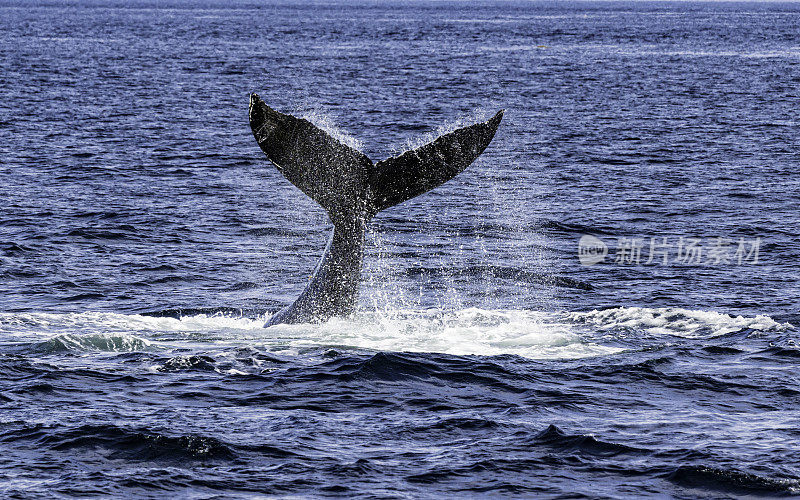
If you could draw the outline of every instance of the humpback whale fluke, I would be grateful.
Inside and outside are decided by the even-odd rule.
[[[338,141],[309,121],[276,111],[265,104],[257,94],[251,94],[249,112],[250,125],[256,140],[268,158],[287,179],[326,210],[334,227],[333,234],[309,284],[295,302],[272,317],[267,325],[324,321],[331,317],[352,314],[357,301],[366,224],[378,212],[424,193],[455,177],[474,161],[491,142],[503,116],[502,110],[487,121],[461,128],[441,136],[432,142],[375,164],[363,153]]]

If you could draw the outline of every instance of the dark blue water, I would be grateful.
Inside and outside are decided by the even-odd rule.
[[[800,313],[799,178],[800,5],[775,3],[485,3],[409,2],[248,4],[235,1],[197,6],[186,3],[0,3],[0,493],[4,497],[159,497],[354,496],[367,498],[468,497],[507,495],[559,497],[750,497],[800,495],[800,347],[796,342]],[[268,164],[248,129],[247,106],[250,91],[257,91],[273,108],[309,118],[378,161],[503,108],[508,110],[495,140],[475,165],[441,188],[378,215],[370,230],[359,314],[318,325],[262,327],[266,318],[300,294],[331,230],[324,213]],[[582,266],[577,243],[588,234],[609,248],[603,262]]]

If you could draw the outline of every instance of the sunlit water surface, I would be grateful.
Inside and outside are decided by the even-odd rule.
[[[660,3],[353,3],[264,5],[233,2],[193,5],[174,3],[34,5],[0,2],[0,445],[0,493],[3,497],[98,496],[256,497],[263,494],[384,498],[502,495],[593,497],[800,495],[800,398],[797,343],[800,241],[797,231],[800,55],[798,4]],[[306,117],[378,161],[505,107],[507,113],[493,144],[475,164],[447,185],[377,216],[370,229],[359,313],[318,325],[262,327],[269,316],[300,294],[331,231],[325,214],[267,163],[247,127],[247,101],[252,90],[277,109]],[[691,238],[759,244],[758,262],[647,258],[652,240],[676,245]],[[584,267],[578,259],[578,239],[588,233],[610,247],[604,262]],[[642,238],[641,262],[620,259],[625,238]]]

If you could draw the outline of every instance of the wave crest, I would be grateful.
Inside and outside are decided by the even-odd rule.
[[[670,335],[689,338],[714,337],[747,330],[781,332],[794,328],[791,324],[777,322],[768,316],[760,315],[753,317],[734,316],[713,311],[693,310],[674,308],[619,307],[609,309],[567,313],[569,319],[575,322],[592,325],[604,331],[619,330],[634,332],[641,331],[657,335]]]

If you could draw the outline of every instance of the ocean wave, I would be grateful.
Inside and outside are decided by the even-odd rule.
[[[576,358],[620,352],[619,348],[600,345],[571,330],[573,326],[560,322],[558,314],[519,310],[493,310],[471,309],[449,311],[431,310],[364,312],[349,318],[336,318],[321,324],[280,325],[265,329],[264,324],[268,316],[248,317],[225,314],[160,317],[99,312],[59,314],[37,313],[0,314],[0,331],[19,337],[39,337],[43,334],[55,335],[48,342],[69,347],[104,350],[102,344],[110,344],[112,349],[133,345],[118,339],[84,338],[88,334],[148,336],[147,340],[172,342],[188,339],[237,345],[245,344],[292,350],[313,347],[355,348],[375,351],[436,352],[458,355],[493,355],[512,354],[532,358]]]
[[[763,332],[782,332],[795,328],[791,324],[777,322],[768,316],[760,315],[753,317],[733,316],[721,312],[672,308],[617,307],[608,309],[568,313],[568,318],[574,322],[591,325],[603,331],[645,332],[657,335],[669,335],[690,338],[715,337],[732,333],[749,330]]]
[[[433,352],[457,355],[496,355],[511,354],[531,358],[577,358],[615,353],[622,349],[598,344],[572,330],[569,325],[560,322],[557,314],[518,310],[487,310],[471,308],[457,311],[444,311],[436,309],[361,313],[352,318],[336,318],[319,325],[278,325],[271,328],[269,333],[294,339],[295,345],[338,346],[390,352]]]
[[[19,427],[3,432],[0,437],[3,442],[18,442],[33,441],[38,446],[55,451],[102,450],[107,457],[112,459],[172,461],[230,459],[236,457],[232,446],[215,438],[193,434],[173,436],[146,429],[131,429],[111,424],[97,425],[88,424],[70,428],[59,425],[32,424]]]
[[[679,467],[665,476],[667,479],[686,488],[715,491],[741,495],[753,495],[784,496],[800,494],[800,481],[793,479],[770,478],[743,471],[698,465],[690,465]]]
[[[67,351],[100,351],[119,352],[152,350],[189,341],[208,348],[236,349],[248,346],[267,352],[297,353],[309,348],[355,349],[383,352],[431,352],[455,355],[516,355],[533,359],[573,359],[614,354],[626,350],[626,340],[640,340],[663,335],[690,338],[710,338],[737,332],[758,333],[785,332],[794,328],[791,324],[778,322],[767,316],[744,317],[709,311],[663,308],[620,307],[586,312],[549,312],[522,310],[489,310],[474,308],[450,311],[436,309],[420,310],[366,311],[347,318],[335,318],[320,324],[279,325],[263,328],[269,315],[246,316],[225,311],[213,314],[173,314],[152,316],[99,312],[57,314],[53,313],[0,313],[0,331],[8,338],[17,339],[31,350],[45,354]]]
[[[215,359],[208,356],[193,355],[189,356],[177,356],[167,359],[160,365],[155,366],[154,370],[163,372],[186,371],[217,371],[215,364]]]
[[[55,330],[85,331],[92,332],[97,330],[127,332],[191,332],[217,330],[227,328],[246,330],[262,327],[266,317],[250,318],[229,314],[200,314],[176,317],[160,316],[133,315],[105,312],[86,312],[82,313],[0,313],[0,332],[7,333]]]
[[[546,445],[555,449],[562,453],[574,453],[608,457],[615,456],[621,454],[643,454],[650,453],[650,451],[612,442],[600,440],[594,436],[589,434],[579,434],[573,435],[566,433],[556,426],[552,424],[537,435],[534,440],[537,444]]]
[[[60,335],[32,345],[30,350],[40,354],[53,354],[71,351],[90,351],[123,352],[145,351],[154,349],[153,343],[145,339],[131,335],[110,335],[98,333],[99,334],[78,335],[68,334]]]

